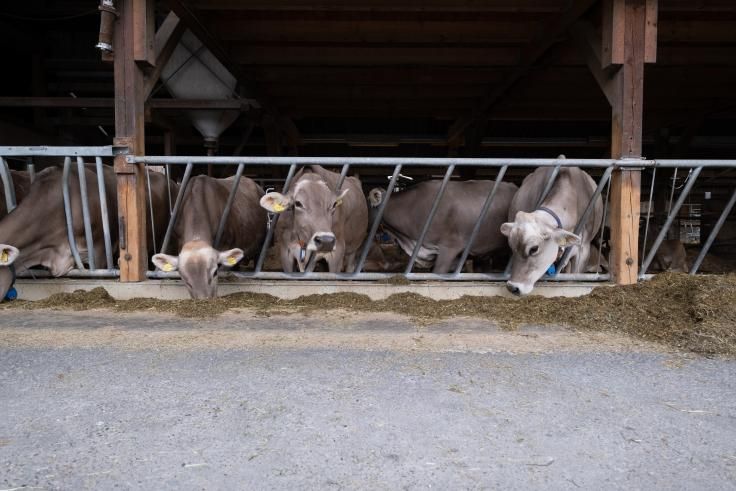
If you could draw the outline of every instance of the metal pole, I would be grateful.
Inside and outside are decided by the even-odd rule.
[[[7,162],[3,157],[0,166],[0,176],[2,179],[5,197],[7,213],[10,213],[16,206],[14,187],[12,179]]]
[[[598,253],[597,266],[596,273],[600,272],[602,254],[603,244],[603,238],[604,232],[607,216],[607,212],[610,200],[610,192],[611,182],[610,178],[607,184],[606,198],[604,202],[603,219],[601,223],[599,244]]]
[[[384,198],[379,206],[369,233],[367,236],[365,243],[354,272],[351,273],[355,276],[359,274],[363,267],[369,251],[383,215],[385,208],[394,188],[403,164],[397,164],[395,167]]]
[[[596,202],[610,178],[614,167],[607,168],[597,186],[582,216],[578,221],[573,231],[576,235],[580,235],[585,224],[594,208]],[[564,251],[559,263],[561,269],[566,263],[572,251],[572,247],[568,247]]]
[[[450,179],[455,168],[455,164],[448,167],[440,187],[433,202],[432,207],[422,229],[409,261],[405,270],[405,274],[411,273],[414,264],[428,232],[434,217],[439,207],[440,202],[445,191],[447,184]]]
[[[692,266],[689,273],[691,275],[695,275],[706,255],[716,238],[731,211],[736,203],[736,187],[730,199],[713,228],[695,261]]]
[[[178,215],[179,211],[193,167],[193,163],[187,163],[183,179],[178,192],[173,211],[172,211],[160,252],[165,253],[168,247],[169,243]]]
[[[113,269],[113,257],[109,218],[104,175],[104,169],[101,157],[96,157],[96,168],[98,188],[100,203],[100,211],[102,220],[103,232],[107,265],[107,269]]]
[[[260,273],[262,269],[265,258],[277,224],[280,215],[276,214],[273,219],[269,228],[256,264],[255,273]],[[291,164],[282,190],[282,194],[286,194],[288,191],[294,176],[296,172],[297,164]]]
[[[150,177],[149,166],[145,166],[147,186],[148,196],[148,204],[150,212],[150,217],[152,238],[153,250],[157,250],[156,238],[155,223],[153,205],[152,192],[151,188]]]
[[[32,157],[27,157],[26,162],[26,167],[29,174],[30,182],[32,185],[34,181],[35,182],[36,175],[35,168]]]
[[[339,192],[346,177],[348,171],[350,167],[350,164],[344,164],[338,181],[336,187],[336,192]]]
[[[169,164],[165,164],[165,174],[167,185],[168,204],[169,208],[169,212],[171,215],[172,211],[172,203],[171,188],[171,184],[170,171]]]
[[[240,180],[244,170],[245,164],[242,163],[238,165],[231,190],[220,220],[216,234],[213,248],[218,249],[224,232],[225,225],[229,216],[231,208],[238,190]]]
[[[77,269],[82,270],[84,269],[76,243],[74,231],[73,218],[70,201],[69,182],[69,174],[71,166],[71,157],[65,157],[62,178],[62,190],[66,222],[67,232],[67,236],[69,244]]]
[[[649,227],[651,213],[653,200],[653,195],[655,183],[656,173],[656,167],[654,167],[652,175],[652,180],[650,188],[649,198],[645,228],[643,244],[642,249],[642,258],[646,257],[647,242]]]
[[[490,192],[487,196],[479,215],[475,223],[467,244],[461,256],[455,271],[453,274],[458,275],[461,273],[463,266],[469,255],[473,244],[480,230],[483,221],[491,205],[499,186],[503,181],[503,179],[508,168],[508,165],[504,165],[499,171],[498,175]]]
[[[652,248],[642,264],[642,268],[640,274],[640,278],[643,276],[653,260],[655,255],[664,239],[675,217],[678,213],[687,196],[695,183],[703,168],[702,166],[696,168],[688,180],[677,200],[670,212],[662,229],[659,233],[652,246]]]
[[[536,204],[535,205],[535,209],[542,205],[544,201],[547,197],[550,192],[561,169],[561,165],[557,164],[553,169],[545,185],[545,187]]]
[[[85,166],[83,157],[77,156],[77,163],[78,177],[80,188],[80,193],[86,242],[88,254],[88,261],[89,269],[94,270],[96,267],[94,255],[95,255],[92,230],[87,188]]]

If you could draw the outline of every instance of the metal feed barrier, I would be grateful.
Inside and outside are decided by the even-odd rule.
[[[481,281],[502,281],[508,278],[509,268],[503,273],[462,273],[462,268],[481,228],[482,220],[493,201],[498,187],[510,167],[533,168],[546,166],[554,169],[542,195],[549,193],[560,168],[573,166],[602,170],[594,195],[574,231],[579,234],[594,207],[594,200],[605,192],[603,225],[608,211],[608,197],[612,172],[617,168],[651,170],[650,207],[645,219],[644,238],[640,277],[644,277],[667,233],[704,168],[736,168],[736,160],[552,159],[401,158],[279,157],[217,157],[127,156],[128,163],[146,164],[146,193],[151,194],[149,166],[163,166],[168,177],[170,165],[185,167],[179,193],[174,201],[169,188],[168,205],[172,216],[161,244],[154,244],[155,251],[168,251],[177,217],[181,211],[183,191],[189,183],[194,165],[236,165],[237,169],[224,213],[219,222],[214,246],[218,246],[241,177],[249,166],[279,166],[289,168],[281,190],[287,192],[300,165],[315,164],[340,169],[339,187],[351,169],[359,167],[392,167],[385,196],[370,224],[368,238],[372,239],[378,230],[386,204],[396,188],[401,171],[410,168],[444,168],[444,176],[422,228],[418,241],[403,272],[408,280]],[[63,157],[63,194],[68,239],[76,267],[66,277],[119,277],[114,261],[118,251],[112,251],[110,220],[106,206],[102,159],[113,157],[113,147],[0,147],[0,172],[8,211],[16,205],[8,159],[16,159],[24,164],[33,178],[35,174],[34,157]],[[496,181],[483,203],[469,239],[453,272],[446,274],[413,272],[420,248],[428,232],[452,174],[459,167],[497,168]],[[86,242],[91,251],[93,244],[91,213],[101,213],[105,246],[106,265],[97,265],[91,256],[86,267],[82,262],[73,232],[69,177],[75,162],[79,171],[86,166],[85,159],[94,158],[94,167],[97,177],[101,209],[90,210],[85,175],[80,172],[80,195]],[[278,219],[278,215],[272,217],[265,241],[252,271],[232,272],[235,277],[263,279],[383,280],[395,275],[391,273],[362,271],[373,240],[367,240],[360,252],[355,272],[336,274],[310,271],[297,273],[263,271],[267,251],[272,244],[274,230]],[[689,170],[689,176],[675,200],[674,181],[667,218],[648,250],[646,246],[651,212],[651,200],[657,168],[681,168]],[[691,275],[696,273],[736,202],[736,188],[729,199],[690,270]],[[609,281],[610,275],[600,273],[579,273],[543,277],[547,281]],[[148,278],[178,278],[176,272],[149,271]],[[30,270],[18,274],[27,277],[48,277],[48,271]],[[602,261],[599,250],[598,265]],[[0,241],[11,239],[0,237]]]
[[[305,273],[263,272],[265,258],[273,239],[273,232],[279,217],[274,215],[253,271],[231,273],[240,278],[303,280],[380,280],[392,277],[395,273],[364,272],[363,268],[375,235],[378,229],[387,203],[395,189],[402,169],[414,167],[446,167],[444,177],[403,274],[408,280],[479,281],[503,281],[508,279],[510,267],[503,273],[462,273],[462,269],[481,227],[483,218],[493,201],[498,187],[510,166],[526,168],[550,167],[554,169],[545,187],[539,206],[550,191],[561,167],[576,167],[604,169],[595,191],[573,232],[580,233],[594,208],[595,200],[606,190],[603,222],[598,236],[602,236],[607,216],[611,175],[615,169],[651,169],[655,174],[657,168],[691,168],[690,178],[669,213],[665,225],[657,236],[649,253],[643,258],[640,276],[644,277],[671,224],[703,168],[736,168],[736,160],[707,160],[583,159],[514,159],[460,158],[287,157],[215,157],[127,156],[128,162],[150,165],[176,165],[185,167],[180,193],[171,211],[172,215],[160,252],[166,251],[181,207],[181,198],[190,178],[194,165],[238,165],[226,207],[218,225],[215,248],[218,244],[240,179],[247,166],[288,166],[288,172],[281,192],[287,192],[299,166],[313,164],[341,169],[338,189],[352,166],[393,168],[384,199],[379,206],[369,229],[368,239],[361,249],[355,272],[337,273],[312,272],[313,262]],[[436,213],[448,182],[456,168],[461,166],[497,168],[496,183],[486,197],[466,246],[459,259],[455,270],[449,274],[417,273],[413,270],[420,249]],[[689,273],[695,274],[736,201],[736,189],[734,193]],[[599,273],[545,275],[545,281],[609,281],[611,275]],[[177,278],[178,273],[154,271],[148,274],[148,278]],[[602,253],[599,249],[597,261],[599,271]],[[649,229],[649,214],[647,214],[645,237]],[[569,248],[561,260],[563,264],[570,252]]]

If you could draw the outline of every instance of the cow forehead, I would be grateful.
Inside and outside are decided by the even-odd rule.
[[[514,247],[518,246],[522,246],[531,241],[541,241],[542,237],[542,232],[539,224],[534,220],[527,220],[520,222],[515,222],[511,234],[510,239],[511,243]]]
[[[207,243],[200,241],[194,241],[184,244],[179,255],[180,264],[202,264],[207,265],[212,260],[216,259],[217,252]]]
[[[297,183],[294,191],[294,195],[305,201],[323,201],[332,197],[332,192],[326,183],[321,180],[313,180],[302,180]]]

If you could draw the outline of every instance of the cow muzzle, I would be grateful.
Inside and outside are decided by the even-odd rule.
[[[526,295],[530,293],[533,287],[534,286],[530,287],[523,283],[508,281],[506,284],[507,290],[516,296],[522,296]]]
[[[309,243],[308,248],[310,250],[320,252],[330,252],[334,249],[336,242],[336,236],[332,233],[318,232],[313,235]]]

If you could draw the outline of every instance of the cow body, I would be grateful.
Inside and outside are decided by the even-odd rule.
[[[596,182],[584,171],[575,167],[561,169],[549,193],[540,206],[535,208],[554,169],[547,167],[537,169],[525,178],[509,209],[509,222],[502,225],[501,232],[507,236],[512,252],[512,266],[511,277],[507,284],[508,290],[517,295],[524,295],[530,293],[536,281],[543,276],[550,266],[556,263],[566,248],[571,248],[567,264],[557,264],[557,271],[580,273],[586,270],[590,253],[590,244],[601,224],[603,211],[602,199],[598,196],[594,207],[579,236],[572,233],[582,215],[596,188]]]
[[[313,255],[317,255],[312,261],[325,260],[330,272],[353,271],[355,267],[356,257],[367,235],[368,209],[363,195],[360,181],[354,177],[346,177],[339,192],[336,188],[340,175],[317,165],[302,168],[295,177],[288,194],[269,193],[262,198],[261,204],[265,209],[281,215],[275,231],[281,259],[282,269],[286,272],[305,271]]]
[[[248,259],[256,257],[262,246],[266,233],[267,215],[258,203],[264,192],[253,180],[242,176],[227,220],[219,246],[224,250],[213,249],[217,230],[235,178],[219,179],[201,175],[191,179],[181,202],[181,213],[175,226],[175,237],[181,246],[178,257],[160,253],[153,257],[154,264],[163,271],[178,270],[192,298],[211,298],[216,296],[217,284],[217,270],[220,265],[233,266],[244,258]]]
[[[416,264],[422,267],[432,267],[434,273],[448,273],[466,246],[484,202],[494,186],[495,181],[450,181],[447,186],[417,257]],[[408,255],[412,254],[442,182],[434,180],[420,183],[405,191],[392,194],[385,206],[382,222],[385,230],[396,239],[402,250]],[[510,204],[518,188],[514,184],[501,182],[498,187],[495,197],[482,222],[481,227],[470,251],[470,257],[486,257],[508,248],[506,239],[498,230],[507,217]],[[377,207],[383,199],[385,192],[374,188],[369,197],[372,206]]]
[[[62,276],[75,267],[74,260],[68,238],[62,191],[62,169],[58,167],[49,167],[38,173],[25,199],[9,214],[0,221],[0,298],[4,297],[12,282],[12,274],[8,274],[10,264],[21,271],[36,266],[44,266],[54,276]],[[91,166],[85,169],[94,250],[89,251],[86,242],[77,168],[72,166],[69,177],[70,202],[73,222],[73,234],[83,263],[88,264],[90,255],[94,257],[97,267],[106,267],[106,257],[98,188],[96,175]],[[153,171],[150,175],[152,196],[154,200],[154,224],[157,235],[162,235],[166,228],[168,209],[165,199],[167,177]],[[117,256],[118,240],[116,176],[112,167],[103,166],[103,178],[105,187],[113,253]],[[147,229],[147,240],[149,251],[154,246],[150,223]]]
[[[30,191],[31,181],[29,172],[23,171],[19,171],[11,170],[10,175],[13,183],[16,205],[20,204]],[[4,186],[0,185],[0,218],[7,215],[7,208],[4,190]]]

